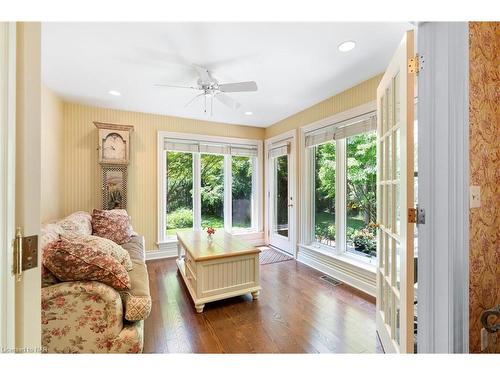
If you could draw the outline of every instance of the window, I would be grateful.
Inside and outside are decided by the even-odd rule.
[[[314,155],[314,220],[314,238],[317,242],[331,246],[335,246],[336,229],[335,225],[336,179],[336,147],[335,143],[331,142],[330,143],[322,144],[314,147],[313,151]]]
[[[346,143],[346,218],[346,251],[359,255],[371,257],[376,257],[376,230],[375,226],[376,218],[376,132],[372,131],[347,138]]]
[[[167,169],[166,179],[167,181],[167,197],[166,201],[167,205],[166,211],[167,221],[167,235],[173,236],[178,230],[191,230],[193,226],[193,156],[191,153],[166,151],[167,163],[166,161]]]
[[[201,196],[201,228],[211,227],[218,229],[224,228],[224,155],[201,154],[201,188],[200,192]]]
[[[376,232],[375,228],[376,212],[376,123],[374,114],[370,113],[354,119],[310,131],[305,134],[306,154],[306,164],[309,188],[310,199],[306,201],[306,212],[312,224],[305,236],[313,246],[321,247],[339,254],[351,255],[372,263],[376,256]]]
[[[253,163],[251,157],[239,156],[232,156],[232,225],[233,229],[250,229],[252,226],[252,208],[253,204],[252,200],[253,196]]]
[[[245,140],[217,137],[190,135],[177,133],[159,132],[158,136],[159,158],[159,202],[158,243],[165,243],[175,239],[175,234],[180,231],[204,229],[209,226],[235,233],[251,233],[262,232],[260,213],[262,203],[259,185],[260,178],[258,164],[262,157],[262,147],[260,141]]]

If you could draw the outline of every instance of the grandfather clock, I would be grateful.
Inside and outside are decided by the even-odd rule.
[[[99,161],[101,169],[102,183],[102,208],[105,209],[127,208],[127,170],[130,158],[130,136],[134,126],[98,122],[94,122],[99,134],[99,142],[97,150],[99,151]]]

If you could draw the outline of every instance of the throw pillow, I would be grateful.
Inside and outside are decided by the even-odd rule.
[[[129,241],[131,236],[130,224],[128,215],[123,215],[112,211],[115,210],[100,210],[94,209],[92,215],[92,226],[93,234],[97,236],[109,239],[120,245]]]
[[[78,211],[66,217],[58,222],[56,223],[59,225],[66,231],[71,232],[77,234],[88,235],[92,235],[91,215],[89,213],[82,211]]]
[[[43,255],[43,263],[60,281],[96,281],[101,282],[110,286],[117,290],[123,290],[130,289],[131,285],[129,275],[123,266],[116,259],[100,250],[95,249],[84,243],[77,243],[71,242],[63,238],[59,242],[54,242],[48,246]]]
[[[132,270],[133,266],[130,257],[129,253],[122,247],[114,242],[108,239],[96,236],[88,235],[82,235],[69,233],[65,233],[60,236],[72,242],[85,244],[92,248],[100,250],[116,259],[119,263],[123,265],[127,271]]]

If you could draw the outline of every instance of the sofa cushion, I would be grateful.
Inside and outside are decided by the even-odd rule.
[[[87,235],[91,235],[92,233],[91,215],[88,213],[83,211],[79,211],[72,214],[57,222],[57,224],[63,228],[66,231],[77,234]]]
[[[100,210],[94,209],[92,215],[92,231],[94,235],[112,240],[118,244],[122,244],[129,241],[131,236],[131,230],[129,217],[113,210]]]
[[[124,318],[129,321],[137,321],[145,319],[150,315],[152,303],[149,286],[149,279],[146,265],[143,261],[133,260],[134,265],[132,271],[129,272],[131,287],[129,290],[120,292],[122,299],[125,313],[124,314]]]
[[[131,285],[129,275],[123,266],[113,257],[98,249],[95,249],[84,243],[77,243],[71,242],[63,238],[57,242],[53,242],[46,250],[43,255],[43,263],[60,281],[99,281],[112,287],[118,290],[122,290],[129,289]]]
[[[42,264],[41,275],[41,284],[42,288],[43,288],[59,283],[59,281],[53,273],[49,270]]]
[[[130,271],[133,267],[129,254],[124,248],[112,241],[108,239],[96,236],[88,235],[83,235],[68,233],[60,235],[64,238],[71,242],[73,242],[85,244],[95,249],[100,250],[116,259],[119,263],[123,265],[127,271]]]
[[[145,262],[144,236],[132,236],[128,242],[122,244],[121,246],[128,252],[131,259],[134,260],[138,260],[144,262]]]

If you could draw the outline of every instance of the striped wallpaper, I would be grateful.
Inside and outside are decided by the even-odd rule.
[[[134,125],[134,131],[131,137],[131,159],[128,178],[128,210],[135,230],[145,236],[147,250],[156,249],[157,232],[157,134],[158,130],[255,139],[263,139],[265,130],[261,128],[233,125],[150,114],[93,107],[74,103],[64,103],[63,109],[62,166],[62,178],[64,182],[61,195],[62,215],[67,215],[78,210],[90,211],[101,205],[100,179],[100,167],[98,161],[98,134],[93,122],[98,121]]]

